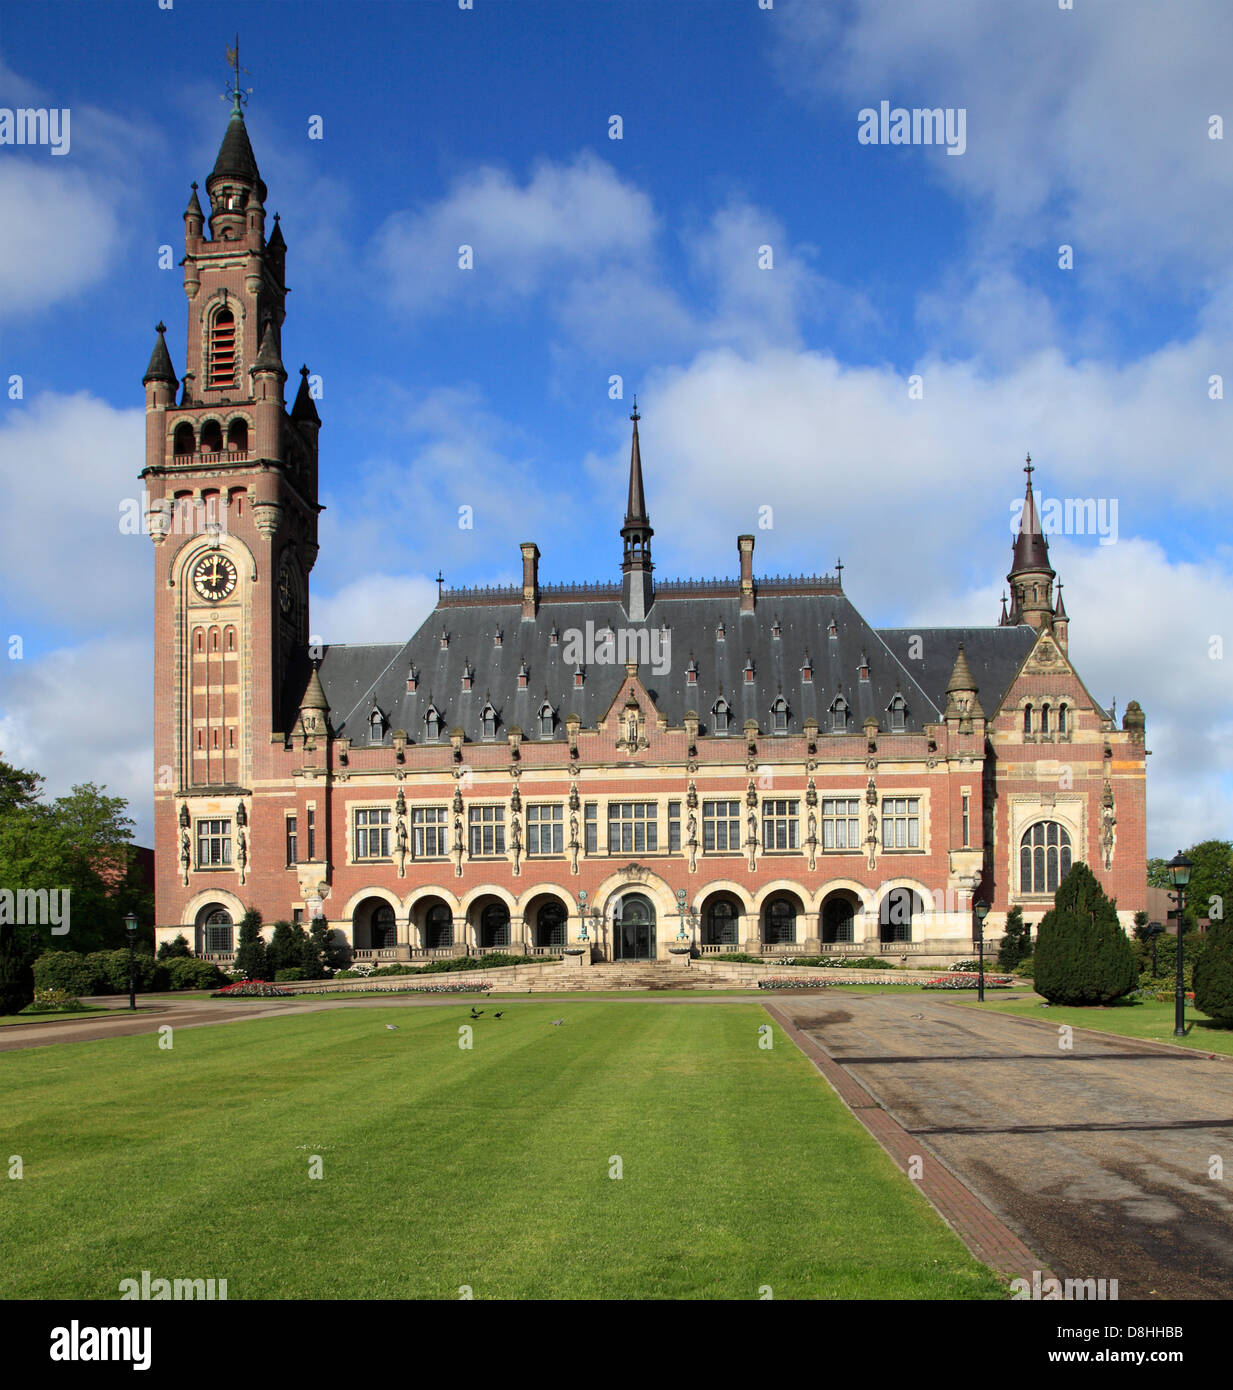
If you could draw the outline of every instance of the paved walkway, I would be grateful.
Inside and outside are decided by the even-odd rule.
[[[930,1152],[1044,1262],[1033,1266],[1065,1277],[1118,1279],[1120,1298],[1233,1298],[1233,1065],[1199,1052],[1075,1032],[1073,1052],[1059,1049],[1057,1025],[984,1012],[922,996],[854,995],[776,999],[771,1011],[790,1019],[828,1054],[841,1074],[867,1092],[893,1122],[868,1124],[901,1163],[895,1132],[906,1132],[930,1172]],[[1014,1258],[991,1228],[989,1261],[1004,1269]],[[1223,1181],[1208,1176],[1213,1155],[1223,1159]]]

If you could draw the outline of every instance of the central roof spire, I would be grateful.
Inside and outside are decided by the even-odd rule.
[[[623,603],[627,616],[632,620],[643,620],[654,602],[650,540],[653,534],[646,508],[638,429],[639,414],[635,397],[630,419],[633,425],[627,510],[621,533],[623,541]]]

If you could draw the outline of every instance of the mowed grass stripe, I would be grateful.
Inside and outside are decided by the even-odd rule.
[[[0,1208],[1,1292],[13,1297],[117,1297],[119,1280],[134,1276],[227,1278],[230,1298],[455,1298],[465,1284],[480,1298],[753,1298],[768,1284],[777,1298],[936,1298],[1005,1296],[995,1276],[974,1260],[777,1028],[771,1052],[756,1046],[765,1012],[748,1004],[571,1007],[555,1003],[510,1003],[499,1021],[486,1006],[469,1051],[457,1045],[470,1008],[344,1010],[177,1031],[172,1051],[159,1051],[155,1036],[120,1038],[5,1054],[0,1149],[23,1157],[25,1178],[5,1183]],[[324,1161],[323,1179],[307,1177],[314,1153]],[[613,1155],[624,1165],[620,1181],[608,1177]]]

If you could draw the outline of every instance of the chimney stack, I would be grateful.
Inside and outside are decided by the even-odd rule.
[[[738,547],[740,562],[740,609],[742,613],[755,611],[755,599],[752,562],[755,538],[752,534],[738,535]]]
[[[523,582],[522,619],[532,621],[536,618],[539,599],[538,576],[538,559],[540,555],[537,545],[533,542],[525,542],[520,545],[523,565]]]

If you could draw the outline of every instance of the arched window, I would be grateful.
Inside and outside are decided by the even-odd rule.
[[[449,907],[443,903],[438,903],[429,909],[425,919],[425,944],[430,949],[441,949],[453,946],[453,919]]]
[[[1045,734],[1050,733],[1050,704],[1044,703],[1041,709],[1041,716],[1040,733]]]
[[[236,418],[229,423],[227,435],[227,444],[228,452],[246,452],[248,448],[248,424],[243,418]]]
[[[539,713],[540,737],[551,738],[554,732],[554,713],[550,704],[544,703],[541,707]]]
[[[1023,732],[1026,734],[1032,734],[1032,706],[1030,703],[1024,706],[1023,713]]]
[[[917,893],[905,886],[891,889],[882,900],[879,912],[879,937],[882,942],[906,942],[913,940],[913,918],[923,912],[923,901]]]
[[[906,703],[902,695],[896,694],[889,705],[890,723],[890,730],[897,732],[904,731],[906,724]]]
[[[720,697],[713,709],[715,721],[715,732],[719,734],[728,732],[730,719],[730,707],[724,698]]]
[[[1058,822],[1046,821],[1032,825],[1022,838],[1020,856],[1020,891],[1025,894],[1053,893],[1069,872],[1072,864],[1072,851],[1070,835]]]
[[[195,451],[196,441],[193,426],[187,422],[182,422],[176,426],[173,437],[173,453],[177,456],[190,455]]]
[[[787,733],[789,711],[786,699],[780,695],[772,705],[773,729],[775,733]]]
[[[440,733],[440,716],[434,705],[430,705],[425,715],[426,735],[428,741],[435,741],[439,739]]]
[[[202,919],[202,940],[204,953],[209,954],[230,953],[233,949],[233,923],[230,913],[222,907],[212,906],[205,913]]]
[[[772,901],[766,908],[766,944],[781,944],[794,943],[796,939],[796,905],[790,898],[780,898]]]
[[[720,898],[711,902],[707,907],[704,922],[704,944],[712,945],[735,946],[738,942],[738,925],[739,909],[734,902],[726,898]]]
[[[384,740],[385,726],[385,718],[380,708],[374,707],[369,716],[369,743],[380,743]]]
[[[370,928],[370,936],[373,949],[393,948],[396,943],[396,920],[394,908],[388,904],[381,904],[373,909]]]
[[[203,424],[201,432],[201,452],[206,453],[214,453],[221,452],[223,448],[223,439],[221,426],[218,420],[210,419]]]
[[[567,908],[558,900],[552,900],[540,907],[536,921],[536,945],[542,948],[563,948],[566,942]]]
[[[481,713],[483,737],[487,739],[495,737],[497,720],[495,708],[489,701]]]
[[[846,732],[848,717],[848,705],[842,696],[837,696],[830,706],[831,728],[833,732]]]
[[[1067,719],[1068,709],[1067,704],[1063,703],[1058,705],[1057,716],[1057,732],[1063,736],[1068,733],[1068,728]]]
[[[510,916],[508,908],[502,903],[493,903],[484,908],[481,915],[480,930],[480,947],[486,950],[510,945]]]
[[[235,388],[237,377],[236,318],[230,309],[223,307],[215,313],[210,323],[207,356],[206,385],[208,389]]]

